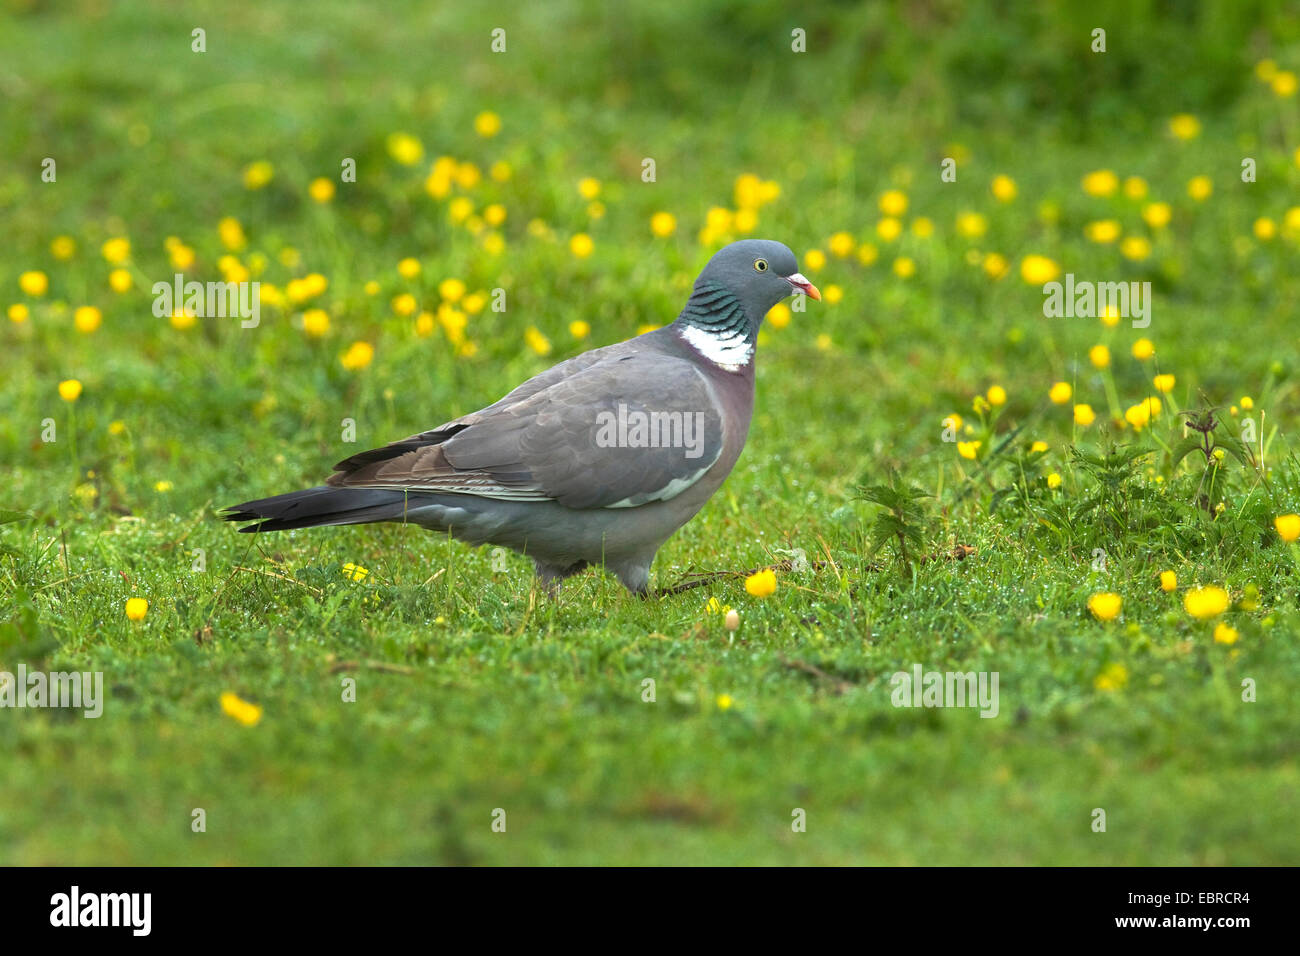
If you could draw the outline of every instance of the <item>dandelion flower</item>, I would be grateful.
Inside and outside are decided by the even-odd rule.
[[[1122,597],[1114,592],[1098,592],[1090,596],[1087,602],[1087,607],[1096,618],[1103,621],[1112,620],[1118,616],[1122,609]]]
[[[792,313],[790,307],[783,302],[775,304],[766,316],[766,320],[774,327],[778,329],[786,328],[789,324],[792,317]]]
[[[853,253],[855,246],[853,235],[846,231],[840,231],[831,236],[827,244],[830,252],[838,258],[846,258]]]
[[[1120,185],[1117,175],[1109,169],[1103,169],[1090,172],[1083,177],[1082,186],[1085,192],[1096,197],[1108,197],[1114,194]]]
[[[95,332],[102,323],[102,312],[94,306],[80,306],[74,312],[74,325],[78,331],[87,334]]]
[[[399,261],[397,268],[399,275],[408,279],[413,279],[420,275],[421,269],[421,265],[418,259],[410,256]]]
[[[134,622],[138,622],[144,619],[148,610],[148,603],[146,599],[137,597],[129,598],[125,603],[125,613],[128,619]]]
[[[48,278],[44,272],[34,270],[21,273],[19,277],[19,287],[24,294],[33,297],[39,297],[44,295],[48,289]]]
[[[1170,570],[1160,572],[1159,579],[1161,589],[1165,592],[1171,592],[1177,589],[1177,577],[1175,572]]]
[[[1036,254],[1024,257],[1021,262],[1020,270],[1023,281],[1031,285],[1043,285],[1056,279],[1060,274],[1060,268],[1051,258]]]
[[[661,211],[653,214],[650,221],[650,225],[653,235],[660,238],[666,238],[672,235],[676,231],[677,225],[676,218],[670,213]]]
[[[916,269],[914,260],[909,257],[899,257],[893,262],[892,270],[897,277],[903,279],[907,279],[911,277],[915,274]]]
[[[394,160],[403,165],[412,166],[416,164],[423,158],[424,150],[420,140],[409,134],[401,132],[396,132],[389,135],[386,139],[386,145],[388,153]]]
[[[1274,522],[1276,530],[1284,542],[1291,543],[1300,538],[1300,514],[1291,513],[1276,517]]]

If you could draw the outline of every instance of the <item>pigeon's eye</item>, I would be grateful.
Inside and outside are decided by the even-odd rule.
[[[768,262],[764,259],[760,258],[755,261],[754,266],[755,270],[759,272],[764,272],[768,270]]]

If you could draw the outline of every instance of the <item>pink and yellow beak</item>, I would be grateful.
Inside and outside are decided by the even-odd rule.
[[[795,273],[791,275],[784,277],[792,286],[796,292],[801,292],[814,299],[819,301],[822,299],[822,295],[815,285],[800,273]]]

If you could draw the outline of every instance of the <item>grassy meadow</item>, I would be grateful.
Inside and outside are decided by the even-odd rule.
[[[1300,517],[1300,16],[1282,2],[1159,4],[832,3],[502,4],[197,3],[0,0],[0,462],[0,670],[103,672],[104,712],[0,708],[0,864],[1296,864],[1300,794]],[[321,483],[335,461],[477,409],[559,360],[672,321],[711,252],[745,235],[786,242],[825,300],[771,312],[759,342],[757,407],[744,456],[718,495],[659,552],[646,601],[596,571],[569,580],[555,601],[534,587],[530,562],[395,524],[240,536],[216,514],[225,505]],[[924,670],[999,673],[1000,712],[893,706],[891,674]],[[260,323],[155,311],[154,282],[261,282]],[[1149,326],[1119,315],[1045,317],[1044,283],[1150,282]],[[760,597],[747,572],[776,568],[776,591]]]

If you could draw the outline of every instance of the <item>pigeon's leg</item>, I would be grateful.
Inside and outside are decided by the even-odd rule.
[[[537,577],[549,596],[553,598],[558,596],[561,584],[564,579],[580,572],[589,566],[585,560],[567,566],[544,563],[534,558]]]
[[[622,584],[631,592],[640,597],[648,597],[650,593],[648,588],[649,574],[649,562],[628,562],[623,564],[611,565],[607,568],[614,573]]]

